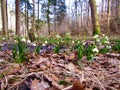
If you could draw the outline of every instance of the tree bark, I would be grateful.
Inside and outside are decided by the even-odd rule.
[[[108,3],[107,7],[108,5],[107,10],[107,20],[108,30],[108,34],[110,31],[110,6],[111,0],[108,0]]]
[[[2,14],[1,12],[2,16],[2,21],[3,31],[3,35],[7,35],[8,33],[8,27],[7,14],[7,10],[6,6],[7,8],[6,1],[7,0],[1,0],[1,8]]]
[[[33,0],[33,29],[35,29],[35,0]]]
[[[48,7],[47,12],[47,19],[48,31],[49,36],[51,32],[50,31],[50,15],[49,17],[50,13],[50,0],[48,0],[48,2],[47,9]]]
[[[16,35],[20,36],[20,0],[16,0],[15,2],[16,6],[15,10],[16,8]]]
[[[98,17],[96,4],[96,0],[89,0],[90,5],[91,9],[91,14],[93,27],[93,35],[100,34],[101,32],[100,31],[100,27]]]

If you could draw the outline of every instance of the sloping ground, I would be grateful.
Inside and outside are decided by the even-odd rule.
[[[59,54],[46,54],[42,56],[38,55],[34,53],[29,53],[26,55],[27,57],[28,62],[26,63],[20,64],[10,63],[9,58],[10,53],[7,52],[5,53],[0,54],[1,60],[2,60],[0,64],[0,84],[1,90],[120,90],[120,62],[119,57],[120,59],[120,54],[111,54],[111,53],[103,55],[102,54],[97,56],[94,61],[89,61],[84,58],[81,61],[81,67],[76,64],[76,60],[77,58],[76,53],[72,52],[74,53],[69,54],[69,55],[65,53]]]

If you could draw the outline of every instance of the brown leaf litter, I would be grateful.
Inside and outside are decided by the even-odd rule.
[[[27,54],[27,59],[29,60],[27,63],[19,64],[12,63],[0,64],[3,68],[0,68],[0,84],[1,90],[6,90],[4,89],[11,90],[120,90],[120,64],[119,55],[116,56],[112,54],[98,55],[95,59],[94,61],[89,61],[85,59],[87,58],[82,59],[80,62],[82,65],[82,67],[81,67],[76,64],[76,60],[77,58],[75,52],[74,52],[70,54],[69,55],[64,53],[58,54],[46,54],[45,56],[41,56],[37,54],[33,53],[31,53]],[[5,60],[4,57],[3,60]]]

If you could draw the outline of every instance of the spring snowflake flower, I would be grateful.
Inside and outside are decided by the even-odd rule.
[[[99,37],[99,35],[94,35],[93,38],[95,39]]]
[[[72,41],[72,44],[76,43],[74,42],[76,41]]]
[[[102,34],[102,36],[105,36],[105,34]]]
[[[28,39],[27,43],[31,43],[30,39],[29,41]]]
[[[81,41],[77,41],[78,45],[80,42]]]
[[[24,38],[22,38],[21,41],[26,42],[26,39]]]
[[[5,60],[1,59],[0,58],[0,62],[3,62]]]
[[[111,46],[105,46],[110,49],[111,49]]]
[[[111,42],[107,41],[104,41],[105,44],[109,44]]]
[[[49,42],[45,41],[45,45],[46,44]]]
[[[99,52],[98,48],[94,48],[93,51],[94,52],[98,53]]]
[[[36,46],[36,43],[34,43],[33,46]]]
[[[16,43],[19,41],[15,40],[13,41]]]
[[[105,37],[105,38],[108,42],[108,37],[106,36]]]
[[[95,41],[100,42],[100,40],[98,39]]]
[[[42,46],[45,46],[45,43],[43,43]]]
[[[3,40],[5,40],[4,36],[2,39]]]
[[[60,35],[56,35],[56,39],[57,37],[58,39],[62,37]]]

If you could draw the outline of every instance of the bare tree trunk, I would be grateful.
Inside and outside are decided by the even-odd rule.
[[[120,17],[120,0],[118,0],[118,4],[117,15],[119,19]]]
[[[102,0],[102,4],[101,13],[101,19],[102,19],[104,15],[103,16],[104,12],[104,0]]]
[[[110,6],[111,0],[108,0],[108,4],[107,13],[107,24],[108,26],[107,25],[108,29],[108,34],[110,31]]]
[[[77,0],[75,0],[74,4],[75,2],[75,31],[77,35],[77,6],[78,8],[77,4]]]
[[[48,31],[49,36],[51,32],[50,31],[50,15],[49,17],[50,13],[50,0],[48,0],[48,2],[47,9],[48,7],[47,12],[47,19]]]
[[[27,27],[28,33],[28,35],[31,42],[35,41],[35,36],[34,32],[35,28],[35,2],[36,1],[32,0],[33,2],[33,20],[32,27],[33,28],[29,29],[29,17],[28,8],[28,4],[27,7],[27,25],[28,29]]]
[[[98,17],[96,4],[96,0],[89,0],[90,5],[91,9],[91,14],[93,27],[93,35],[100,34],[101,32],[100,31],[100,27]]]
[[[35,0],[31,0],[33,1],[33,29],[35,29]]]
[[[15,0],[16,8],[15,7],[16,11],[16,35],[20,36],[20,0]]]
[[[39,0],[38,1],[38,27],[39,25],[39,10],[40,12],[39,5]]]
[[[54,7],[54,31],[57,32],[56,27],[56,2],[55,0]]]
[[[8,27],[7,14],[7,10],[6,6],[7,8],[6,4],[6,0],[1,0],[1,6],[2,14],[1,12],[2,16],[2,20],[3,30],[3,35],[7,35],[8,33]]]

